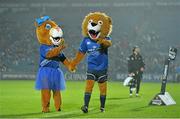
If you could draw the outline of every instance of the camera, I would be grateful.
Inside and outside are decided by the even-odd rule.
[[[171,60],[175,60],[177,53],[177,48],[171,47],[169,49],[169,59]]]

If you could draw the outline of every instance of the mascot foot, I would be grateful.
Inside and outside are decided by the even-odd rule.
[[[43,108],[42,112],[45,113],[47,113],[51,111],[47,108]]]
[[[51,111],[47,110],[49,111],[42,111],[42,113],[49,113]]]
[[[60,112],[62,110],[60,108],[56,111]]]
[[[82,106],[81,109],[83,112],[84,113],[88,113],[88,107],[86,106]]]

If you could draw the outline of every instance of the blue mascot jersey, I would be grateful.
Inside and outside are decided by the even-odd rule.
[[[80,46],[79,51],[83,53],[88,53],[87,61],[88,63],[88,70],[97,71],[106,70],[108,67],[108,50],[107,48],[103,48],[100,44],[96,43],[97,42],[88,37],[85,37],[81,43]],[[111,40],[110,37],[105,38],[108,40]]]
[[[45,45],[41,45],[40,48],[40,60],[39,67],[48,67],[55,68],[59,68],[59,62],[61,59],[65,57],[63,53],[61,53],[57,56],[49,59],[46,58],[47,52],[53,48],[55,48],[55,46],[51,45],[53,46]],[[58,60],[59,58],[60,60]]]

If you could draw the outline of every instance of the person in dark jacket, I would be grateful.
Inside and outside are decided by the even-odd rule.
[[[135,46],[132,51],[133,52],[132,55],[131,54],[128,58],[128,75],[134,78],[131,83],[130,86],[130,96],[132,96],[132,93],[135,89],[136,91],[136,96],[139,96],[140,83],[142,78],[142,75],[144,71],[145,64],[141,55],[140,54],[140,48],[137,46]]]

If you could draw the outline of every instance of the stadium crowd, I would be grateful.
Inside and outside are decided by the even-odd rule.
[[[13,72],[20,71],[31,72],[35,72],[37,68],[38,64],[38,49],[39,45],[34,32],[34,28],[30,27],[25,29],[21,29],[21,25],[7,22],[5,24],[1,24],[1,28],[0,30],[10,34],[1,34],[0,39],[1,39],[0,48],[1,46],[0,55],[0,67],[1,71]],[[166,57],[166,51],[165,53],[157,52],[159,49],[159,45],[161,44],[156,43],[160,38],[156,36],[150,36],[150,34],[143,34],[141,39],[134,42],[133,39],[129,39],[128,33],[123,33],[125,34],[119,37],[114,37],[113,35],[113,46],[109,49],[110,61],[110,71],[117,72],[121,72],[126,73],[127,71],[127,61],[126,59],[131,51],[132,48],[134,44],[138,44],[142,43],[142,53],[144,56],[145,61],[146,65],[146,72],[155,73],[161,73],[163,69],[164,60]],[[65,51],[66,55],[71,58],[75,56],[75,54],[78,49],[79,43],[80,41],[72,43],[69,41],[67,41],[68,47]],[[76,33],[74,34],[70,33],[72,34],[67,36],[68,39],[79,39],[78,35]],[[87,66],[83,65],[79,67],[78,71],[83,71],[86,67]],[[12,29],[16,29],[19,31],[17,32],[12,32]],[[171,66],[174,67],[174,68],[177,66]],[[157,35],[159,34],[155,34],[153,35]],[[173,70],[173,68],[169,69]]]
[[[109,48],[109,62],[110,60],[109,70],[110,72],[119,73],[127,73],[127,58],[130,54],[133,46],[138,45],[141,49],[142,55],[144,58],[146,66],[145,72],[150,73],[162,73],[165,58],[167,57],[169,44],[168,40],[164,40],[164,36],[165,37],[170,34],[166,34],[164,27],[161,26],[157,28],[155,27],[159,24],[154,24],[154,29],[150,24],[153,18],[145,19],[142,15],[142,20],[145,20],[140,24],[137,19],[131,26],[128,26],[128,23],[132,22],[131,19],[133,16],[127,10],[127,17],[132,16],[124,22],[121,17],[116,17],[116,8],[113,12],[113,8],[111,13],[110,13],[115,20],[115,24],[113,28],[112,40],[113,44],[111,48]],[[39,44],[36,37],[35,32],[35,28],[33,24],[34,18],[35,16],[39,16],[39,13],[36,14],[35,11],[31,11],[29,16],[28,14],[25,20],[20,21],[21,15],[26,15],[26,11],[25,13],[21,12],[14,13],[18,16],[12,16],[15,14],[10,12],[6,13],[0,13],[3,14],[0,23],[0,69],[3,72],[36,72],[38,67],[39,59],[38,52],[39,48]],[[74,58],[75,54],[78,49],[80,42],[82,38],[81,33],[81,20],[84,16],[80,19],[75,17],[74,21],[80,24],[68,24],[73,20],[69,19],[63,22],[64,35],[68,48],[64,52],[68,58]],[[176,68],[180,67],[180,62],[176,62],[170,67],[171,72],[175,72]],[[172,42],[177,45],[176,47],[180,48],[179,39],[174,36]],[[83,71],[86,67],[82,62],[78,68],[78,71]],[[166,20],[164,23],[158,25],[166,24],[167,26],[172,28],[170,23],[168,25]],[[80,11],[84,14],[88,11]],[[52,16],[57,14],[49,14]],[[134,18],[138,15],[134,14]],[[10,17],[16,18],[12,20]],[[74,16],[79,15],[78,13]]]

